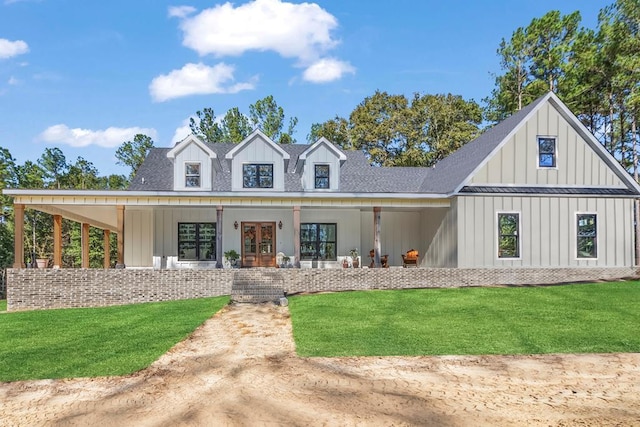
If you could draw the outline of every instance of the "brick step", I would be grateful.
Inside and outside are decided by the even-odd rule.
[[[235,302],[250,303],[277,302],[284,298],[283,281],[282,277],[277,273],[252,270],[253,271],[239,272],[234,275],[231,293],[231,300]]]

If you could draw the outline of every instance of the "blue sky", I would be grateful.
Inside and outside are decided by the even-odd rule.
[[[357,104],[378,89],[394,94],[431,93],[453,93],[479,102],[491,92],[494,82],[490,73],[500,71],[496,50],[502,37],[508,39],[517,27],[529,25],[530,20],[556,8],[565,14],[580,9],[583,26],[595,28],[599,10],[613,2],[598,0],[442,1],[420,0],[371,1],[319,0],[314,3],[261,0],[227,3],[214,1],[114,0],[105,1],[57,0],[0,0],[0,146],[8,149],[19,162],[38,159],[46,147],[60,147],[70,163],[80,156],[92,162],[102,175],[129,172],[117,164],[114,155],[118,146],[138,132],[152,136],[157,146],[165,147],[186,136],[188,118],[204,107],[212,107],[218,117],[234,106],[247,114],[249,104],[272,94],[288,116],[299,117],[295,139],[304,144],[311,125],[339,115],[347,117]]]

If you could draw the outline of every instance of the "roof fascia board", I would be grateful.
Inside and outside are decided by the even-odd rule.
[[[189,143],[194,143],[205,152],[206,152],[211,159],[217,159],[217,154],[203,142],[199,138],[192,134],[187,137],[175,145],[167,154],[167,158],[174,159],[177,153],[181,152]]]

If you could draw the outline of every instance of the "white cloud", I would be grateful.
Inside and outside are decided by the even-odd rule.
[[[284,57],[297,58],[303,63],[309,63],[321,56],[323,52],[335,47],[338,41],[331,36],[331,31],[337,27],[337,19],[315,3],[304,3],[296,4],[278,0],[256,0],[236,7],[229,2],[205,10],[194,16],[183,19],[180,26],[184,33],[183,44],[202,55],[211,54],[218,56],[233,55],[240,55],[247,51],[274,51]]]
[[[196,64],[190,63],[178,70],[174,70],[166,75],[161,75],[153,79],[149,87],[152,98],[156,101],[161,102],[175,98],[198,94],[235,93],[244,90],[254,89],[257,78],[256,76],[249,81],[237,83],[233,84],[234,78],[234,67],[224,63],[220,63],[212,67],[206,65],[201,63]]]
[[[189,6],[171,6],[173,7],[169,7],[169,9],[168,13],[169,17],[173,17],[184,18],[190,15],[196,11],[195,7]]]
[[[8,84],[11,85],[16,85],[20,84],[20,80],[12,76],[11,76],[8,81]]]
[[[173,137],[171,141],[172,147],[176,143],[181,141],[191,134],[190,123],[190,119],[192,118],[197,121],[197,117],[192,116],[182,121],[181,125],[176,129]]]
[[[142,128],[138,127],[124,128],[110,127],[104,130],[93,130],[77,128],[72,129],[64,124],[58,124],[48,128],[39,135],[38,139],[45,142],[54,143],[61,143],[76,147],[82,147],[94,145],[111,148],[116,147],[127,141],[132,140],[136,134],[144,134],[149,136],[153,139],[157,139],[157,131],[152,128]]]
[[[29,50],[28,44],[21,40],[11,41],[6,39],[0,38],[0,59],[4,59],[13,57],[18,55],[27,53]]]
[[[347,62],[342,61],[332,58],[324,58],[317,61],[306,69],[303,74],[304,80],[314,83],[324,83],[340,79],[346,73],[354,74],[356,69]]]

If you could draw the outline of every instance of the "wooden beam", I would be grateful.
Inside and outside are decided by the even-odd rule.
[[[124,259],[124,227],[125,229],[124,221],[125,205],[118,205],[117,208],[117,261],[116,268],[125,268]]]
[[[103,239],[104,257],[104,262],[103,267],[106,269],[110,268],[110,230],[106,229],[104,231],[103,229],[104,235]]]
[[[300,206],[293,206],[293,227],[294,249],[295,267],[300,268],[300,258],[301,254],[300,241]]]
[[[82,223],[81,234],[81,268],[89,268],[89,235],[90,225],[87,223]]]
[[[374,266],[377,268],[381,267],[380,254],[381,256],[381,244],[380,240],[381,228],[381,207],[373,207],[374,219]]]
[[[24,259],[24,204],[14,204],[14,261],[13,268],[25,268]]]
[[[223,206],[220,205],[216,207],[216,268],[222,268],[223,266],[222,262],[223,252],[222,242],[223,240],[223,229],[222,225],[223,219]]]
[[[62,215],[53,215],[53,236],[54,244],[53,251],[54,249],[53,258],[53,264],[54,268],[58,268],[62,267]]]

